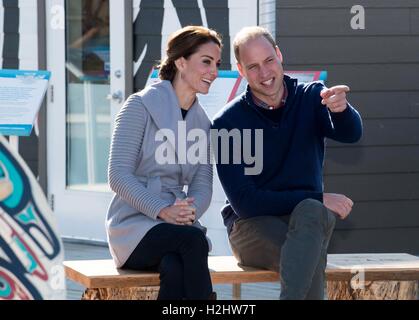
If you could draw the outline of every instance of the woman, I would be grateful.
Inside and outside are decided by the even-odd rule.
[[[198,26],[189,26],[179,30],[172,35],[168,42],[167,57],[161,64],[159,74],[160,81],[129,97],[117,117],[112,139],[108,173],[110,186],[115,194],[108,211],[106,224],[110,249],[117,267],[142,270],[158,270],[160,274],[160,289],[158,299],[208,299],[213,297],[211,281],[207,262],[209,247],[204,231],[198,220],[209,206],[212,194],[212,166],[209,160],[209,139],[210,121],[199,103],[196,93],[207,94],[211,84],[217,78],[222,44],[220,36],[213,30]],[[192,142],[186,140],[187,133],[193,129],[201,129],[207,136],[204,159],[196,163],[189,163],[184,157],[185,150],[181,146],[191,146]],[[180,131],[181,127],[186,128],[186,136]],[[164,162],[169,158],[176,161]],[[183,189],[187,185],[187,194]],[[173,133],[174,140],[168,132]]]

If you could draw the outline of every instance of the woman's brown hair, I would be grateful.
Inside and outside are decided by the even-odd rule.
[[[200,46],[209,42],[213,42],[221,48],[222,46],[222,39],[220,34],[213,30],[200,26],[187,26],[173,33],[170,37],[167,46],[166,57],[158,67],[159,69],[159,78],[162,80],[167,80],[172,81],[175,77],[177,70],[175,63],[176,60],[182,57],[186,59],[197,51]]]

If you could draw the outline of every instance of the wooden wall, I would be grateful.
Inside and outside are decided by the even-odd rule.
[[[354,211],[347,220],[338,222],[330,248],[330,252],[404,252],[419,253],[419,1],[409,0],[393,2],[389,0],[356,2],[365,8],[365,30],[353,30],[350,23],[353,16],[351,9],[355,2],[347,0],[336,1],[326,0],[313,1],[305,0],[278,0],[277,5],[277,40],[284,56],[285,70],[328,70],[327,85],[348,84],[351,88],[350,101],[361,113],[364,125],[364,136],[359,143],[348,145],[328,141],[325,165],[325,191],[345,194],[355,201]]]

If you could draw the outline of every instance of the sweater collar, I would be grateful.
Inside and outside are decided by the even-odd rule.
[[[279,106],[273,106],[266,103],[260,99],[255,95],[252,92],[252,98],[255,104],[259,107],[263,109],[270,110],[272,110],[284,107],[288,96],[287,84],[286,86],[285,81],[283,81],[284,87],[284,91],[280,101]]]
[[[166,80],[161,81],[147,87],[139,93],[142,99],[143,104],[159,129],[170,129],[177,133],[177,125],[178,121],[184,121],[178,99],[175,91],[170,81]],[[208,119],[206,113],[201,106],[197,97],[193,105],[189,108],[187,118],[188,116],[187,128],[188,130],[192,129],[197,125]]]
[[[284,85],[286,86],[287,92],[287,97],[285,105],[282,107],[286,110],[289,105],[290,105],[290,101],[293,100],[297,86],[298,80],[294,78],[292,78],[286,75],[284,75]],[[249,105],[252,107],[257,108],[261,108],[256,104],[255,103],[253,98],[253,94],[249,85],[247,85],[247,88],[243,98],[247,103]]]
[[[179,133],[178,128],[179,121],[186,130],[186,135],[192,130],[198,128],[204,128],[209,130],[210,126],[210,122],[206,113],[200,104],[197,97],[195,101],[188,111],[187,118],[183,119],[178,99],[175,91],[170,81],[163,80],[152,85],[148,86],[138,94],[141,96],[142,102],[158,129],[169,130],[174,134],[174,139],[167,139],[172,146],[178,156],[183,154],[183,150],[179,150],[181,144],[177,142],[181,139],[186,141],[186,150],[189,150],[191,146],[196,141],[190,141],[185,138],[183,130]],[[185,165],[181,165],[182,171],[182,176],[185,177],[187,173],[191,172],[189,169],[191,165],[187,162]]]

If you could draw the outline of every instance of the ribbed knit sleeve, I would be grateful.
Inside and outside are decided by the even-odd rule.
[[[140,183],[135,175],[135,171],[137,167],[137,162],[143,141],[147,118],[147,114],[139,96],[131,95],[116,117],[110,150],[109,164],[108,169],[108,176],[110,188],[125,201],[134,208],[153,219],[157,219],[159,212],[170,204],[151,193]]]
[[[208,208],[210,204],[212,196],[213,176],[213,166],[210,160],[211,155],[209,146],[208,144],[207,153],[207,161],[203,164],[199,164],[199,167],[194,176],[191,183],[188,187],[188,197],[192,197],[195,199],[194,204],[196,208],[196,219],[200,219],[205,212]]]

